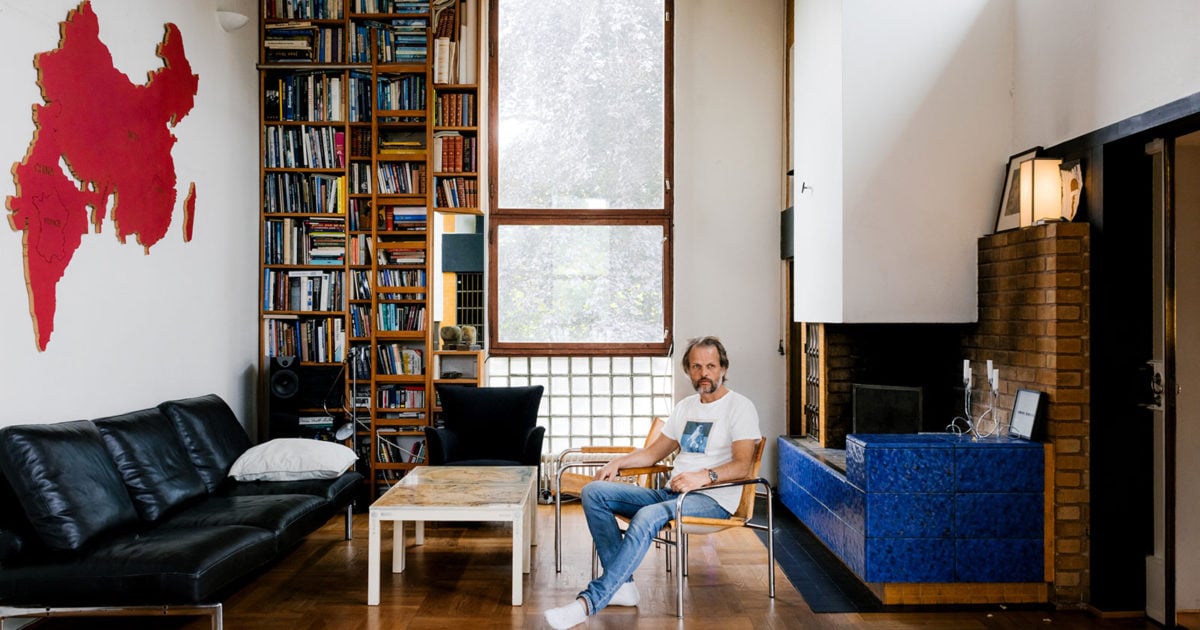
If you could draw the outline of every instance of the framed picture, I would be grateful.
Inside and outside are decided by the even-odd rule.
[[[1060,173],[1062,185],[1062,202],[1061,215],[1065,221],[1072,221],[1077,213],[1083,191],[1082,172],[1081,160],[1063,161],[1060,167]]]
[[[1041,150],[1040,146],[1028,150],[1010,157],[1008,161],[1003,184],[994,232],[998,232],[1013,229],[1032,224],[1032,216],[1021,217],[1020,192],[1020,164],[1025,161],[1036,157]],[[1025,212],[1032,212],[1030,208]]]
[[[1016,394],[1009,424],[1009,437],[1031,440],[1035,438],[1043,423],[1044,399],[1044,393],[1035,390],[1019,389]]]

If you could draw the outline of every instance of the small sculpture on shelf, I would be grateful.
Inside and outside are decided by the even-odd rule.
[[[465,325],[460,327],[461,333],[459,344],[459,349],[464,350],[474,350],[480,348],[477,342],[477,329],[473,326]]]
[[[462,333],[458,326],[447,325],[440,328],[440,337],[442,341],[442,350],[448,350],[458,349]]]

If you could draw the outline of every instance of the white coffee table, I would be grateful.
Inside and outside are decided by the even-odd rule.
[[[522,575],[530,571],[531,557],[530,546],[536,544],[536,498],[537,466],[420,466],[412,470],[369,507],[369,522],[368,605],[379,605],[380,595],[381,524],[385,521],[393,521],[392,573],[403,572],[405,562],[404,521],[415,521],[415,545],[424,544],[424,521],[504,521],[512,523],[513,553],[512,580],[512,605],[522,605]]]

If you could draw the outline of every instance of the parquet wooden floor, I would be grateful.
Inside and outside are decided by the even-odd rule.
[[[590,576],[590,542],[579,505],[564,506],[564,572],[555,573],[553,547],[553,506],[538,506],[538,544],[531,574],[525,576],[523,607],[510,606],[510,540],[507,525],[486,523],[446,523],[427,528],[424,547],[409,546],[405,573],[389,574],[390,563],[384,558],[381,606],[366,606],[367,515],[355,515],[353,541],[343,541],[343,521],[336,517],[270,569],[225,598],[225,628],[232,630],[389,630],[546,628],[541,612],[571,600]],[[766,550],[751,530],[694,538],[690,548],[690,574],[685,586],[685,620],[674,617],[674,581],[664,570],[663,551],[653,549],[635,575],[643,601],[637,608],[610,607],[587,621],[587,630],[626,628],[712,630],[870,628],[880,630],[920,628],[952,630],[1052,628],[1058,630],[1090,628],[1136,630],[1160,627],[1142,618],[1102,619],[1082,611],[979,609],[972,610],[836,614],[814,614],[777,567],[777,598],[767,597]],[[39,630],[94,629],[206,630],[207,619],[159,618],[74,619],[47,620],[37,625]],[[390,553],[390,529],[385,529],[385,553]]]

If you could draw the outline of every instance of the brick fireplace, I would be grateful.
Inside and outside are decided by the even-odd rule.
[[[854,383],[920,388],[923,399],[922,431],[942,431],[963,409],[962,364],[968,358],[974,369],[973,416],[987,408],[985,362],[990,359],[999,370],[998,416],[1007,422],[1018,388],[1043,391],[1047,400],[1044,434],[1052,464],[1047,480],[1047,553],[1052,601],[1063,603],[1085,601],[1088,587],[1089,457],[1090,380],[1089,373],[1089,225],[1085,223],[1054,223],[986,236],[978,240],[978,322],[974,324],[809,324],[800,346],[818,350],[819,359],[810,360],[804,377],[813,386],[803,395],[810,435],[824,448],[843,448],[852,424],[852,392]]]

